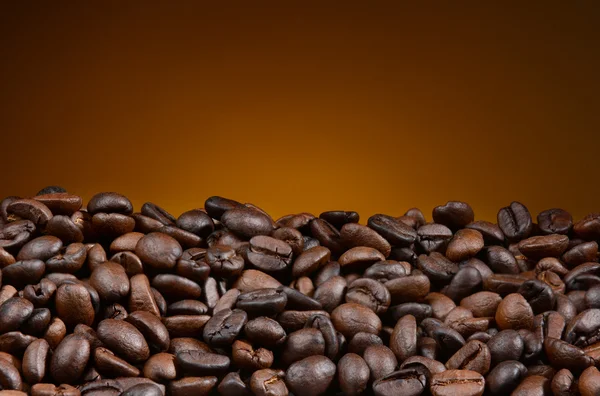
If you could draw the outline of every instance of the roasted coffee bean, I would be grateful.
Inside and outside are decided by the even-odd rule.
[[[183,370],[184,374],[191,376],[196,376],[219,375],[225,373],[229,367],[230,363],[230,359],[226,356],[212,353],[195,350],[182,351],[176,355],[176,364]]]
[[[487,221],[474,221],[474,222],[467,224],[465,228],[479,231],[483,237],[484,241],[486,245],[502,245],[504,242],[504,235],[502,231],[498,225]]]
[[[533,312],[531,307],[525,298],[521,294],[513,293],[505,297],[498,306],[495,317],[497,325],[501,329],[522,329],[520,328],[531,329],[533,326]]]
[[[29,318],[33,311],[34,307],[30,301],[20,297],[14,297],[9,299],[0,306],[0,334],[2,334],[16,330]]]
[[[498,212],[497,219],[499,227],[501,228],[508,241],[513,242],[523,239],[529,236],[533,228],[531,216],[527,208],[522,204],[518,202],[513,202],[508,206],[503,208]]]
[[[266,368],[270,368],[273,363],[274,357],[272,352],[264,348],[259,348],[255,350],[249,342],[237,340],[232,344],[232,363],[239,368],[251,371],[259,370]]]
[[[325,355],[325,340],[321,331],[315,328],[305,328],[293,332],[288,335],[282,353],[282,362],[285,364],[290,364],[294,362],[313,355]]]
[[[152,279],[152,286],[158,290],[165,298],[174,299],[196,299],[200,297],[202,293],[202,287],[195,282],[181,276],[170,274],[159,274]]]
[[[370,217],[367,222],[368,227],[374,230],[388,241],[393,246],[408,246],[416,240],[417,234],[414,229],[391,216],[381,214],[377,214]]]
[[[112,303],[118,301],[129,294],[130,286],[129,280],[124,268],[119,264],[112,262],[106,262],[95,269],[90,276],[90,283],[97,291],[104,303]]]
[[[585,242],[575,246],[566,251],[562,256],[562,260],[571,268],[584,263],[596,260],[598,253],[598,243],[594,241],[589,242]]]
[[[385,256],[377,249],[369,247],[355,247],[346,251],[340,256],[338,261],[342,268],[343,268],[347,271],[356,270],[363,270],[367,267],[376,262],[379,262],[385,260]]]
[[[203,337],[205,342],[212,346],[224,346],[231,345],[243,328],[247,321],[248,316],[245,311],[238,309],[231,310],[227,309],[223,309],[212,316],[206,323],[203,330]]]
[[[124,360],[116,356],[109,350],[105,348],[97,348],[94,352],[94,358],[95,368],[104,375],[112,377],[135,377],[139,376],[140,372],[137,368],[128,363]]]
[[[262,316],[273,316],[283,311],[287,303],[287,294],[280,289],[260,289],[240,294],[237,300],[236,307],[244,311],[249,315],[253,317]]]
[[[82,376],[85,369],[90,358],[91,349],[88,340],[79,335],[69,335],[63,339],[54,351],[50,364],[50,373],[54,379],[59,383],[74,384]]]
[[[89,213],[94,214],[99,212],[112,213],[131,214],[133,211],[133,207],[130,201],[123,195],[113,192],[105,192],[94,195],[87,204],[87,209]]]
[[[143,335],[136,327],[131,324],[121,320],[110,319],[106,319],[98,323],[97,331],[98,339],[112,351],[130,363],[139,363],[148,359],[150,353],[148,345]]]
[[[391,249],[390,243],[374,230],[368,227],[354,223],[347,223],[340,229],[340,236],[343,244],[349,248],[361,246],[375,249],[381,252],[385,257],[389,256]]]
[[[438,373],[432,376],[430,389],[433,396],[442,396],[460,394],[460,395],[481,396],[485,389],[485,381],[482,375],[474,371],[466,370],[448,370]]]
[[[417,271],[413,271],[413,273],[409,276],[393,279],[386,282],[384,284],[389,291],[391,296],[391,304],[398,304],[406,302],[419,302],[429,293],[431,285],[429,278],[423,274]]]
[[[566,368],[575,372],[579,372],[590,366],[595,364],[594,359],[586,355],[584,351],[568,343],[558,339],[548,337],[544,341],[544,349],[549,360],[552,365],[559,368]]]
[[[475,267],[465,266],[459,269],[455,276],[452,279],[445,292],[447,296],[457,303],[467,296],[480,290],[482,285],[482,280],[481,273]]]
[[[221,381],[218,386],[217,390],[221,395],[244,396],[250,396],[251,394],[248,386],[240,377],[239,373],[235,372],[229,372]]]
[[[450,201],[442,206],[438,206],[433,209],[433,218],[434,222],[444,225],[454,230],[462,228],[474,221],[474,213],[471,207],[466,203],[458,201]]]
[[[146,235],[138,241],[135,252],[138,257],[147,265],[154,268],[165,270],[171,269],[176,266],[177,261],[181,256],[183,252],[181,245],[173,238],[166,234],[158,232],[154,232]]]
[[[599,370],[595,367],[590,367],[583,371],[583,372],[579,378],[578,390],[582,396],[588,396],[597,395],[600,391],[600,374]]]
[[[398,361],[393,351],[385,345],[373,345],[368,347],[364,350],[363,357],[370,371],[370,377],[373,381],[386,376],[395,371],[398,364]]]
[[[169,333],[171,338],[184,337],[199,337],[205,325],[211,317],[207,315],[175,315],[177,316],[164,317],[162,320]]]
[[[430,223],[422,226],[417,229],[417,239],[416,243],[423,252],[427,254],[433,252],[437,252],[444,253],[449,242],[452,238],[453,235],[451,230],[447,227],[441,224],[434,223]]]
[[[568,234],[573,225],[572,217],[569,213],[562,209],[551,209],[538,213],[537,220],[538,226],[541,232],[545,234]]]
[[[282,291],[286,294],[287,298],[287,302],[285,307],[289,309],[308,310],[317,310],[323,308],[320,302],[308,296],[297,290],[285,286],[281,286],[277,289]]]
[[[284,379],[285,375],[283,371],[279,370],[263,369],[254,372],[250,379],[250,388],[253,394],[257,396],[287,396],[289,393]]]
[[[486,343],[490,351],[493,366],[501,362],[509,360],[519,360],[524,350],[524,342],[519,333],[514,330],[504,330],[496,334]]]
[[[339,361],[337,366],[339,386],[344,394],[351,395],[359,395],[366,390],[370,376],[370,369],[362,357],[355,353],[346,353]]]
[[[417,350],[417,325],[415,317],[411,315],[407,315],[398,320],[390,337],[390,347],[400,362],[416,354]]]
[[[252,208],[237,207],[226,211],[220,218],[221,223],[231,231],[242,238],[249,239],[258,235],[269,235],[274,228],[272,220],[266,215],[260,211]]]
[[[446,255],[451,261],[458,262],[465,260],[474,256],[484,247],[484,241],[483,237],[479,231],[471,229],[462,229],[457,231],[449,243],[446,251]]]
[[[4,225],[0,227],[0,247],[1,247],[10,251],[17,251],[29,241],[36,229],[35,225],[32,221],[26,220],[19,220]]]
[[[347,283],[346,279],[340,276],[334,276],[321,284],[315,291],[313,295],[314,299],[319,302],[323,309],[330,312],[342,303],[347,290]]]
[[[360,218],[358,213],[353,211],[328,211],[320,214],[318,218],[325,220],[340,230],[344,224],[351,223],[358,223]]]
[[[518,243],[519,251],[529,258],[534,260],[538,260],[547,257],[560,257],[568,247],[569,238],[565,235],[553,234],[540,236],[534,236],[521,241]]]
[[[40,383],[46,374],[47,361],[49,361],[50,353],[50,347],[47,341],[43,339],[38,339],[30,344],[25,351],[23,358],[22,370],[24,379],[31,384]]]
[[[70,284],[66,283],[57,288],[55,300],[56,310],[58,315],[68,327],[73,327],[80,323],[91,325],[95,317],[95,312],[90,293],[86,287],[82,284]]]
[[[382,326],[380,318],[370,309],[359,304],[353,303],[345,303],[333,310],[331,314],[331,319],[335,327],[347,338],[352,338],[357,332],[366,332],[376,334],[380,331]]]
[[[22,219],[30,221],[39,227],[44,228],[49,220],[53,217],[53,215],[49,208],[42,202],[32,199],[17,199],[8,204],[6,208],[7,218],[12,218],[18,220]]]
[[[261,235],[250,238],[250,250],[248,253],[248,261],[253,265],[259,269],[266,272],[276,272],[285,270],[290,265],[292,256],[292,247],[285,242],[268,236]]]
[[[110,245],[110,252],[115,253],[125,251],[134,251],[138,241],[145,235],[139,232],[129,232],[131,233],[124,234],[114,239]]]
[[[325,394],[336,373],[336,366],[331,360],[324,356],[311,356],[299,361],[293,363],[286,371],[285,381],[288,388],[296,395],[301,396],[318,395]]]
[[[446,368],[451,369],[472,370],[484,375],[489,371],[491,364],[491,354],[489,349],[484,343],[474,340],[468,342],[449,359],[446,363]]]
[[[169,348],[170,338],[167,328],[158,317],[147,311],[134,311],[136,312],[131,312],[125,320],[137,328],[143,335],[151,350],[161,352],[165,351]]]
[[[259,318],[252,319],[247,322],[244,327],[244,333],[249,340],[256,344],[271,348],[282,344],[286,338],[286,333],[279,323],[273,319],[265,317],[257,317]]]
[[[64,244],[79,242],[84,241],[84,236],[83,232],[73,221],[70,216],[60,215],[54,215],[48,222],[46,226],[45,232],[49,235],[55,236],[62,240]]]
[[[422,369],[415,367],[411,367],[396,371],[384,377],[380,378],[373,383],[373,390],[376,396],[389,396],[398,394],[415,396],[423,393],[427,388],[428,378],[429,374],[426,369]]]
[[[439,284],[448,284],[459,270],[459,266],[449,260],[438,252],[433,252],[429,255],[420,255],[417,260],[417,266],[432,282]]]
[[[501,362],[495,366],[487,376],[486,381],[487,387],[492,395],[503,395],[510,394],[519,384],[526,375],[527,373],[527,368],[521,363],[515,360],[510,360]]]

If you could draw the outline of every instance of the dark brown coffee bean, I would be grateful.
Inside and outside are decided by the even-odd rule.
[[[271,219],[263,213],[255,209],[251,208],[238,207],[226,211],[222,216],[220,220],[225,227],[237,235],[243,238],[248,239],[258,235],[269,235],[273,229],[273,224]]]
[[[571,268],[586,262],[594,261],[598,254],[598,243],[594,241],[582,243],[573,247],[564,253],[562,257],[563,261]]]
[[[162,320],[168,331],[171,338],[184,337],[196,337],[201,333],[204,326],[211,317],[207,315],[177,315],[164,318]]]
[[[444,253],[448,244],[452,237],[452,231],[447,227],[441,224],[434,223],[430,223],[422,226],[417,229],[417,245],[424,253],[428,254],[432,252],[437,252]]]
[[[490,351],[493,366],[501,362],[509,360],[519,360],[524,350],[524,342],[519,333],[514,330],[503,330],[491,338],[487,343],[487,345]]]
[[[293,214],[284,216],[277,220],[275,223],[277,227],[292,228],[304,231],[308,231],[309,227],[308,226],[311,221],[316,217],[309,213],[303,212],[305,213]]]
[[[167,298],[174,299],[196,299],[200,297],[202,293],[202,287],[195,282],[181,276],[170,274],[159,274],[152,279],[152,286],[158,290],[163,295]]]
[[[203,303],[199,301],[195,300],[181,300],[176,302],[169,305],[167,311],[169,315],[204,315],[208,313],[208,307]],[[236,291],[235,289],[232,290]]]
[[[381,314],[387,311],[391,301],[391,297],[387,288],[381,283],[373,279],[361,278],[353,282],[350,285],[346,293],[345,298],[346,302],[358,303],[366,306],[378,314]]]
[[[525,378],[516,388],[511,395],[518,396],[541,396],[548,395],[550,391],[550,381],[546,378],[542,376],[538,375],[532,375]]]
[[[527,208],[522,204],[518,202],[512,202],[509,206],[502,208],[498,213],[497,218],[498,224],[509,242],[515,242],[528,237],[533,229],[531,216]]]
[[[429,255],[420,255],[417,259],[417,267],[433,282],[437,284],[446,284],[450,282],[459,269],[458,265],[449,260],[438,252],[433,252]]]
[[[40,383],[46,374],[47,361],[49,361],[50,351],[50,347],[47,341],[43,339],[38,339],[30,344],[25,351],[23,358],[22,371],[23,369],[23,375],[26,381],[31,384]]]
[[[287,296],[287,302],[285,308],[293,310],[315,310],[322,309],[321,303],[314,299],[304,294],[297,290],[285,286],[281,286],[277,289],[284,292]]]
[[[310,224],[311,233],[316,240],[323,246],[329,249],[336,256],[344,252],[345,248],[344,244],[341,238],[340,231],[333,225],[323,219],[313,219]],[[304,245],[304,250],[308,250],[309,248],[305,242]]]
[[[109,240],[111,240],[119,236],[133,231],[135,227],[135,220],[129,216],[117,213],[96,213],[91,220],[93,231],[102,238]]]
[[[59,343],[62,341],[66,334],[67,330],[65,325],[63,321],[57,317],[54,317],[50,323],[43,337],[49,344],[52,349],[55,350]]]
[[[550,209],[539,213],[537,217],[537,221],[540,231],[544,234],[568,234],[573,225],[572,217],[569,213],[562,209]]]
[[[336,329],[342,333],[346,338],[352,338],[357,332],[366,332],[376,334],[378,334],[382,326],[380,318],[371,310],[359,304],[353,303],[345,303],[333,310],[331,314],[331,319]]]
[[[183,213],[177,218],[176,223],[177,227],[189,232],[193,233],[201,238],[205,238],[214,231],[214,225],[213,221],[208,214],[201,210],[195,209]]]
[[[65,245],[72,242],[83,242],[84,238],[83,232],[73,221],[70,216],[56,215],[51,218],[48,222],[45,230],[48,235],[55,236],[62,240]]]
[[[481,289],[482,281],[481,273],[476,268],[468,266],[459,269],[459,270],[453,278],[445,291],[445,294],[454,301],[458,303],[460,301],[465,297],[478,291]]]
[[[474,317],[494,317],[498,306],[502,300],[502,298],[499,294],[491,292],[483,291],[464,298],[460,301],[460,306],[468,309],[472,312]]]
[[[415,303],[404,303],[394,306],[390,307],[389,311],[393,320],[396,321],[406,315],[410,315],[414,316],[418,324],[424,319],[432,316],[432,308],[429,304]]]
[[[71,244],[63,248],[55,255],[46,261],[46,270],[49,272],[74,273],[80,270],[83,266],[87,257],[87,248],[82,243],[71,243]]]
[[[131,277],[130,280],[130,291],[128,308],[130,312],[139,311],[147,311],[157,316],[161,315],[154,295],[152,292],[148,278],[143,274],[139,274]]]
[[[250,396],[251,394],[249,387],[240,377],[239,373],[235,372],[229,372],[222,380],[218,386],[217,390],[221,395],[244,396]]]
[[[342,303],[347,289],[347,283],[346,279],[340,276],[334,276],[321,284],[315,291],[313,296],[315,300],[319,302],[325,311],[330,312]]]
[[[148,378],[156,382],[161,383],[174,380],[177,378],[177,370],[175,362],[175,356],[168,353],[157,353],[149,358],[144,365],[143,370],[144,377]]]
[[[137,328],[131,324],[121,320],[110,319],[106,319],[98,323],[97,332],[98,338],[112,351],[130,363],[140,363],[148,359],[149,355],[149,347],[144,337]]]
[[[413,271],[413,273],[409,276],[393,279],[386,282],[384,284],[389,291],[391,296],[392,304],[397,304],[407,302],[417,302],[422,300],[430,291],[430,281],[428,277],[417,271]]]
[[[360,218],[358,213],[353,211],[328,211],[320,214],[318,218],[325,220],[340,230],[344,224],[351,223],[358,223]]]
[[[359,270],[357,269],[363,270],[367,267],[376,262],[379,262],[385,260],[384,255],[376,249],[369,247],[354,247],[343,253],[338,260],[340,265],[347,271],[354,269]]]
[[[443,363],[423,356],[415,355],[405,360],[400,366],[401,369],[406,368],[413,367],[419,365],[425,366],[431,374],[434,374],[442,372],[446,370],[446,368]]]
[[[585,240],[596,240],[600,239],[600,213],[591,213],[586,216],[578,222],[574,224],[573,229],[574,233],[579,237]]]
[[[282,362],[287,365],[313,355],[325,355],[325,340],[321,331],[315,328],[305,328],[293,332],[288,335],[283,349],[282,358]]]
[[[408,246],[416,240],[417,234],[413,228],[395,219],[394,217],[381,214],[372,215],[368,220],[367,225],[388,241],[392,246]]]
[[[417,350],[417,325],[415,317],[411,315],[407,315],[398,320],[390,337],[390,347],[400,362],[416,354]]]
[[[89,342],[80,335],[70,335],[65,337],[55,350],[50,363],[50,373],[56,382],[61,383],[74,384],[82,376],[89,360],[91,351]]]
[[[398,361],[395,355],[391,349],[383,345],[373,345],[366,348],[363,354],[363,358],[369,368],[371,380],[375,381],[388,375],[395,371],[398,364]]]
[[[253,317],[262,316],[273,316],[283,311],[287,302],[287,295],[280,289],[260,289],[240,294],[237,300],[236,307],[247,312],[249,316]]]
[[[270,348],[280,345],[286,340],[286,333],[285,331],[278,322],[270,318],[264,317],[258,317],[247,322],[244,327],[244,331],[249,340],[256,344]]]
[[[272,352],[264,348],[259,348],[255,350],[249,342],[237,340],[232,344],[232,362],[238,367],[246,370],[253,371],[271,367],[273,363],[274,357]]]
[[[545,257],[560,257],[568,247],[569,238],[565,235],[553,234],[540,236],[534,236],[523,240],[519,242],[519,250],[526,256],[531,259],[538,260]]]
[[[186,337],[181,337],[177,338],[172,338],[169,346],[168,353],[175,355],[183,351],[190,350],[195,350],[205,352],[212,352],[212,349],[205,343],[194,338]]]
[[[373,384],[373,390],[376,396],[390,396],[399,394],[415,396],[421,394],[427,389],[427,385],[429,373],[423,367],[410,367],[393,372],[388,375],[377,380]]]
[[[20,297],[14,297],[9,299],[0,306],[0,334],[1,334],[17,330],[30,316],[32,314],[34,307],[30,301]]]
[[[325,394],[336,373],[336,366],[331,360],[324,356],[311,356],[294,363],[287,369],[285,379],[286,385],[295,395],[302,396],[309,396]]]
[[[180,244],[172,237],[163,233],[158,232],[154,232],[142,237],[136,246],[136,255],[146,264],[154,268],[161,269],[169,269],[174,268],[183,251]]]
[[[215,245],[207,250],[205,260],[210,267],[212,273],[218,276],[227,277],[231,277],[239,275],[242,271],[244,267],[244,259],[236,253],[234,249],[228,246]]]
[[[169,347],[170,339],[168,331],[166,327],[158,317],[147,311],[136,311],[129,314],[125,320],[133,325],[141,332],[149,346],[151,351],[158,352],[166,351]]]
[[[264,369],[253,372],[250,381],[250,388],[253,394],[257,396],[287,396],[289,393],[284,380],[285,373],[280,370]]]
[[[133,211],[133,207],[130,201],[124,196],[120,194],[112,192],[105,192],[94,195],[87,204],[87,209],[89,213],[94,214],[100,212],[110,213],[131,214]]]
[[[483,237],[486,245],[500,245],[504,243],[504,235],[501,229],[497,224],[485,221],[475,221],[465,226],[465,228],[479,231]]]
[[[482,375],[474,371],[466,370],[447,370],[432,376],[430,389],[433,396],[443,396],[459,394],[461,395],[476,396],[481,396],[485,389],[485,381]]]
[[[164,392],[158,385],[149,383],[141,383],[130,388],[123,392],[120,396],[162,396]]]
[[[368,366],[362,357],[354,353],[346,353],[339,361],[337,366],[339,386],[344,394],[351,395],[358,395],[362,393],[366,390],[370,376],[370,371]]]
[[[230,310],[228,309],[224,309],[214,314],[206,323],[203,330],[203,337],[205,342],[212,346],[227,346],[232,344],[234,340],[239,334],[248,320],[248,316],[246,312],[239,309]]]
[[[484,375],[489,371],[491,364],[491,354],[489,349],[484,343],[474,340],[468,342],[447,361],[446,366],[449,369],[472,370]]]
[[[34,239],[26,243],[21,249],[16,257],[17,261],[37,259],[45,261],[58,253],[62,247],[62,241],[56,237],[48,235],[49,236],[42,236]]]
[[[559,368],[566,368],[573,371],[579,372],[590,366],[595,364],[594,360],[590,357],[586,355],[584,351],[568,343],[558,339],[552,338],[546,338],[544,341],[544,349],[549,360],[552,365]]]
[[[513,360],[509,360],[500,363],[493,368],[486,378],[487,387],[491,395],[503,395],[510,394],[519,384],[525,376],[527,372],[526,367],[520,362]]]
[[[385,240],[382,236],[375,231],[365,226],[354,223],[347,223],[341,228],[340,235],[343,244],[349,248],[361,246],[374,248],[382,253],[385,257],[389,256],[391,249],[389,242]]]
[[[181,352],[176,355],[176,363],[183,371],[185,375],[192,376],[217,375],[224,374],[230,366],[230,360],[227,356],[194,350]]]
[[[34,223],[28,220],[20,220],[0,226],[0,247],[8,250],[12,252],[15,252],[29,241],[36,229],[36,227]]]
[[[36,259],[29,260],[25,260],[16,262],[7,266],[2,269],[2,274],[0,278],[6,284],[12,285],[19,289],[23,288],[27,285],[33,285],[40,281],[44,273],[46,267],[43,261]]]
[[[6,211],[8,218],[12,218],[16,220],[28,220],[35,224],[37,227],[44,228],[49,220],[53,217],[53,215],[49,208],[43,203],[39,201],[31,199],[17,199],[8,204]]]
[[[318,246],[303,252],[294,262],[292,270],[292,273],[294,277],[309,275],[317,270],[327,263],[330,259],[331,253],[326,247]]]
[[[451,229],[456,230],[464,227],[474,221],[474,213],[471,207],[466,203],[458,201],[450,201],[442,206],[438,206],[433,209],[433,219],[435,223],[443,224]]]
[[[276,272],[285,270],[291,264],[292,248],[286,243],[277,239],[268,236],[260,235],[250,239],[250,250],[248,253],[248,259],[250,263],[257,267],[257,268],[266,272]]]
[[[90,325],[94,322],[95,312],[94,307],[92,304],[92,299],[88,290],[83,284],[69,284],[65,283],[57,289],[55,300],[57,314],[64,322],[69,327],[73,327],[80,323]]]
[[[223,214],[228,210],[243,206],[242,204],[236,201],[217,196],[213,196],[208,198],[205,202],[204,207],[208,215],[214,219],[219,220]]]
[[[443,321],[446,317],[456,306],[456,305],[450,298],[443,294],[434,292],[431,292],[425,297],[425,301],[431,308],[433,318],[438,319]]]
[[[119,264],[112,262],[106,262],[95,269],[90,276],[90,283],[98,292],[103,302],[108,303],[116,302],[129,294],[130,286],[129,280],[124,268]]]
[[[23,297],[28,300],[32,302],[35,307],[41,307],[46,306],[56,291],[56,285],[48,279],[44,278],[41,279],[39,284],[33,285],[28,285],[24,287],[23,293]]]
[[[374,279],[380,282],[384,283],[390,280],[410,275],[412,268],[410,264],[406,262],[399,262],[391,260],[387,260],[376,263],[372,265],[364,272],[363,277]]]
[[[137,368],[128,363],[124,360],[116,356],[109,350],[105,348],[97,348],[94,353],[94,358],[95,368],[104,375],[112,377],[135,377],[139,376],[140,372]]]

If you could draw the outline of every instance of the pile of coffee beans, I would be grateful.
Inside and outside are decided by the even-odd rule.
[[[517,201],[499,210],[496,223],[476,220],[468,203],[453,201],[434,208],[431,222],[415,207],[401,216],[376,214],[360,225],[358,212],[348,211],[291,214],[275,220],[257,206],[215,196],[208,198],[203,206],[175,216],[154,203],[146,203],[136,213],[128,197],[112,192],[97,193],[84,207],[82,198],[59,187],[47,187],[31,198],[11,196],[0,201],[0,395],[68,396],[85,395],[299,395],[518,395],[600,395],[600,264],[598,260],[600,214],[590,214],[576,223],[565,209],[546,209],[534,219],[525,206]]]

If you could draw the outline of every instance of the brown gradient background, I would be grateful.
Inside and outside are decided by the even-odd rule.
[[[47,184],[59,184],[88,199],[97,191],[119,191],[129,196],[137,208],[151,200],[176,214],[201,205],[209,195],[222,195],[261,206],[275,217],[291,212],[344,209],[360,211],[363,219],[376,212],[399,215],[412,206],[420,206],[430,219],[433,206],[455,199],[471,202],[479,219],[494,219],[498,208],[518,199],[527,205],[534,214],[549,207],[565,207],[577,218],[600,209],[598,146],[600,142],[600,15],[597,1],[586,6],[545,2],[509,5],[446,2],[421,6],[367,2],[243,2],[209,6],[201,2],[155,5],[151,2],[74,3],[14,1],[0,4],[0,129],[2,136],[0,195],[31,195]]]

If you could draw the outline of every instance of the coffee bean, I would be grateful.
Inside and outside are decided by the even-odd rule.
[[[509,206],[502,208],[498,213],[497,218],[498,224],[506,237],[511,243],[528,237],[533,229],[531,216],[527,208],[522,204],[518,202],[512,202]]]
[[[363,358],[370,370],[370,378],[374,381],[384,377],[395,371],[398,364],[398,361],[393,351],[385,345],[373,345],[366,348],[363,354]]]
[[[79,335],[69,335],[63,339],[54,351],[50,364],[50,373],[56,382],[61,383],[74,384],[82,376],[90,357],[90,344],[86,339]]]
[[[518,396],[543,396],[549,394],[550,390],[550,381],[546,378],[542,376],[538,375],[533,375],[525,378],[516,388],[511,395]]]
[[[549,209],[539,213],[537,217],[537,221],[540,231],[545,234],[568,234],[573,225],[572,216],[566,211],[562,209]]]
[[[391,244],[375,231],[365,226],[354,223],[347,223],[340,229],[340,236],[343,244],[348,247],[360,247],[358,246],[370,247],[379,251],[386,257],[390,255],[391,249]]]
[[[395,326],[392,334],[390,338],[390,347],[400,362],[416,354],[417,348],[417,325],[415,317],[411,315],[407,315],[398,320]]]
[[[218,390],[219,394],[225,395],[240,396],[250,396],[251,393],[247,384],[240,377],[239,373],[235,372],[230,372],[224,377],[218,386]]]
[[[98,338],[112,351],[130,363],[139,363],[148,359],[149,355],[149,347],[144,337],[137,328],[131,324],[121,320],[110,319],[106,319],[98,323],[97,332]]]
[[[180,244],[172,237],[163,233],[157,232],[153,232],[145,236],[138,241],[135,252],[138,257],[146,264],[154,268],[167,270],[175,267],[177,261],[181,256],[183,251]]]
[[[479,373],[468,370],[447,370],[432,376],[430,389],[433,396],[442,396],[458,394],[465,395],[482,395],[485,389],[485,380]]]
[[[228,309],[224,309],[214,314],[206,323],[203,330],[203,337],[205,342],[212,346],[224,346],[231,345],[243,328],[247,321],[248,316],[246,312],[239,309],[230,310]]]
[[[259,348],[255,350],[252,345],[248,342],[240,340],[236,340],[232,346],[232,362],[238,367],[242,369],[253,371],[268,368],[270,368],[273,363],[274,357],[272,352],[264,348]]]
[[[353,303],[345,303],[333,310],[331,314],[331,319],[335,327],[347,338],[352,338],[357,332],[366,332],[376,334],[380,331],[382,326],[380,318],[371,310],[359,304]]]
[[[411,367],[411,368],[402,369],[394,372],[384,377],[380,378],[373,383],[373,389],[376,396],[388,396],[400,394],[413,396],[422,394],[427,389],[428,375],[427,371]]]
[[[422,226],[417,229],[417,244],[422,250],[426,254],[433,252],[437,252],[444,253],[449,242],[452,238],[453,235],[451,230],[447,227],[441,224],[434,223],[430,223]]]
[[[367,225],[388,241],[392,246],[408,246],[416,240],[417,234],[413,228],[397,220],[391,216],[380,214],[372,215],[368,220]]]
[[[304,328],[288,334],[282,353],[282,362],[285,364],[290,364],[292,363],[313,355],[325,355],[325,340],[320,330],[315,328]]]
[[[523,328],[530,329],[533,327],[533,312],[530,305],[521,294],[513,293],[505,297],[498,306],[495,317],[497,325],[501,329],[519,329]]]
[[[453,230],[463,228],[474,220],[474,212],[470,205],[466,203],[458,201],[450,201],[442,206],[438,206],[433,209],[433,218],[434,222],[445,225]]]
[[[446,367],[451,370],[458,369],[475,371],[483,375],[487,374],[491,365],[491,354],[489,349],[484,343],[474,340],[468,342],[449,359],[446,363]]]
[[[170,274],[159,274],[152,279],[152,286],[158,290],[161,294],[167,298],[174,299],[196,299],[200,297],[202,293],[202,288],[196,282],[181,276]]]
[[[537,260],[547,257],[560,257],[568,247],[569,238],[565,235],[553,234],[542,236],[534,236],[521,241],[520,241],[518,246],[520,251],[526,256],[531,259]]]
[[[581,396],[588,396],[597,395],[600,390],[600,374],[599,370],[595,367],[590,367],[583,371],[579,379],[578,389]]]
[[[370,247],[355,247],[348,250],[341,255],[338,261],[343,268],[348,271],[352,269],[363,269],[376,262],[379,262],[385,260],[385,256],[377,249]]]
[[[186,375],[195,376],[219,375],[226,372],[230,364],[230,360],[227,356],[194,350],[180,352],[176,356],[176,362]]]
[[[366,390],[370,376],[370,370],[363,358],[357,354],[353,353],[347,353],[339,360],[337,368],[338,374],[338,379],[340,388],[344,394],[351,395],[358,395],[362,393]]]
[[[476,230],[481,233],[482,236],[486,245],[502,245],[505,238],[503,232],[497,224],[486,221],[481,220],[479,221],[475,221],[466,225],[465,228],[470,229]]]
[[[486,377],[486,383],[488,389],[492,395],[503,395],[510,394],[519,384],[525,376],[527,372],[526,367],[521,363],[515,360],[507,360],[496,365]]]
[[[311,356],[299,361],[293,363],[286,371],[285,381],[288,388],[296,395],[301,396],[318,395],[325,394],[336,373],[336,365],[325,356]]]
[[[190,377],[170,382],[168,386],[168,394],[175,396],[196,395],[208,395],[216,385],[218,381],[217,377],[213,376],[205,376],[201,377]]]
[[[484,246],[484,241],[483,237],[479,231],[472,229],[462,229],[457,231],[450,241],[446,250],[446,255],[451,261],[458,262],[465,260],[476,255]]]
[[[272,232],[273,228],[272,220],[265,214],[255,209],[238,207],[228,210],[222,215],[220,220],[225,227],[237,235],[243,238],[248,239],[258,235],[268,235]]]
[[[586,216],[582,219],[574,224],[573,229],[574,233],[581,238],[588,240],[598,240],[600,237],[600,213],[593,213]]]
[[[253,373],[250,380],[250,388],[253,394],[257,396],[287,396],[289,393],[284,380],[284,371],[268,369],[261,369],[263,370],[258,370]]]
[[[551,364],[556,367],[562,368],[566,368],[573,371],[579,372],[590,366],[595,364],[594,360],[590,357],[586,355],[584,351],[568,343],[558,339],[547,337],[544,342],[544,349]]]
[[[250,269],[242,272],[242,273],[233,285],[233,287],[238,289],[241,292],[246,292],[266,288],[277,288],[282,284],[274,278],[269,275],[257,270]]]
[[[265,317],[258,317],[247,322],[244,327],[244,331],[249,340],[257,344],[270,348],[280,345],[286,340],[286,333],[279,323],[273,319]]]
[[[358,213],[353,211],[328,211],[320,214],[318,218],[325,220],[340,230],[344,224],[351,223],[358,223],[360,218]]]
[[[391,296],[391,304],[397,304],[407,302],[416,302],[420,301],[429,293],[431,285],[429,278],[423,274],[413,270],[413,273],[409,276],[393,279],[386,282],[384,284],[389,291]]]
[[[253,317],[262,316],[273,316],[283,311],[287,303],[287,294],[280,289],[275,289],[270,288],[266,289],[260,289],[240,294],[237,300],[236,307],[244,311]]]

